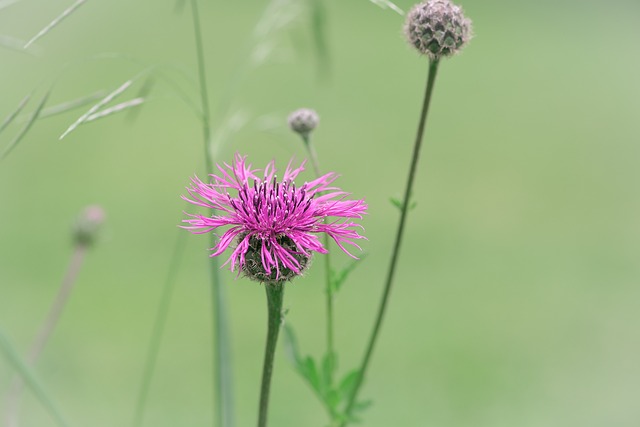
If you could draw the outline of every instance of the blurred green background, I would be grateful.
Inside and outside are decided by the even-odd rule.
[[[474,24],[475,37],[462,55],[441,63],[409,223],[390,308],[362,395],[375,402],[364,415],[363,426],[498,427],[640,426],[640,199],[638,189],[640,178],[640,1],[506,1],[460,2]],[[135,118],[121,114],[81,126],[61,142],[56,138],[89,107],[38,121],[32,131],[0,165],[0,325],[21,352],[26,352],[56,293],[72,251],[68,226],[84,205],[99,203],[109,217],[98,244],[91,250],[65,312],[37,367],[40,378],[74,426],[110,427],[130,425],[151,328],[185,204],[179,199],[190,176],[203,170],[201,127],[194,112],[175,92],[176,87],[198,104],[192,24],[188,8],[177,14],[174,1],[93,1],[88,2],[37,43],[36,56],[0,47],[0,118],[9,114],[26,94],[36,91],[27,113],[55,80],[48,106],[117,86],[149,67],[162,64],[149,101]],[[303,146],[286,128],[286,114],[301,106],[316,108],[322,119],[314,138],[322,167],[341,173],[338,185],[369,203],[364,248],[369,254],[337,299],[337,342],[342,372],[358,364],[377,308],[398,214],[388,199],[402,194],[428,64],[402,40],[402,16],[363,0],[325,1],[330,73],[322,76],[314,48],[307,2],[295,1],[274,16],[292,22],[276,34],[259,38],[260,52],[269,54],[264,62],[238,70],[255,48],[251,35],[268,2],[249,0],[240,2],[200,1],[212,106],[233,94],[227,115],[215,114],[214,131],[231,122],[242,124],[219,151],[218,160],[229,161],[235,151],[249,154],[255,166],[275,158],[282,167],[292,155],[304,159]],[[211,319],[206,236],[189,236],[146,413],[145,426],[211,426]],[[264,290],[225,271],[233,335],[238,427],[255,424],[266,320]],[[282,346],[277,354],[270,415],[272,426],[323,426],[328,423],[322,407],[286,361]],[[322,259],[313,270],[287,287],[285,303],[304,352],[319,355],[324,349],[324,303]],[[72,2],[25,0],[0,10],[0,34],[27,41]],[[55,425],[29,392],[23,401],[23,426]],[[0,393],[3,399],[14,371],[0,360]],[[0,150],[20,129],[18,122],[0,135]],[[133,98],[142,85],[141,78],[120,100]],[[117,57],[88,60],[102,53],[119,53]],[[398,0],[397,5],[406,11],[413,2]],[[335,255],[337,264],[347,264],[347,256]]]

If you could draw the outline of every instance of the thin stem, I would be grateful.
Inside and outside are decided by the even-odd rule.
[[[68,423],[64,418],[51,397],[51,395],[46,392],[33,371],[20,357],[17,352],[1,329],[0,332],[0,353],[4,353],[9,362],[18,372],[26,384],[60,427],[69,427]],[[7,427],[11,425],[7,423]]]
[[[219,427],[230,427],[234,426],[233,401],[232,370],[230,352],[230,342],[228,328],[228,317],[226,311],[226,298],[219,271],[219,264],[217,258],[213,257],[209,262],[211,279],[213,314],[214,369],[214,411],[215,425]],[[211,120],[206,77],[206,68],[201,29],[197,0],[191,0],[191,5],[197,57],[202,110],[202,119],[205,162],[207,174],[213,174],[213,163],[210,150],[211,134],[210,120]],[[214,235],[210,233],[210,248],[217,243]],[[215,215],[215,210],[211,209],[211,214]],[[215,408],[218,408],[217,414]]]
[[[184,249],[187,234],[183,230],[179,230],[175,243],[160,302],[156,316],[152,333],[148,348],[147,355],[142,381],[139,392],[134,415],[133,427],[138,427],[142,425],[144,412],[152,377],[155,370],[158,354],[168,315],[170,303],[172,298],[175,283],[175,279]]]
[[[330,386],[333,382],[333,374],[335,369],[334,362],[334,326],[334,314],[333,306],[334,294],[332,286],[331,273],[331,260],[329,248],[330,240],[328,233],[323,233],[323,240],[324,246],[328,251],[325,255],[325,261],[326,303],[326,328],[327,352],[331,365],[329,371]],[[318,158],[314,147],[311,142],[309,135],[303,135],[302,138],[309,155],[316,177],[319,178],[321,175]]]
[[[420,119],[416,136],[409,172],[405,189],[400,218],[386,281],[377,316],[359,372],[358,378],[348,401],[345,412],[349,415],[356,401],[359,390],[362,385],[379,333],[382,322],[386,309],[395,272],[403,235],[413,187],[426,122],[431,98],[439,64],[439,60],[435,59],[430,61],[427,81]],[[347,426],[348,421],[342,421],[341,427]]]
[[[76,282],[77,277],[84,260],[87,250],[87,246],[83,244],[77,244],[62,282],[57,295],[44,322],[36,338],[33,343],[25,361],[28,366],[34,366],[55,328],[72,290]],[[13,382],[7,399],[8,405],[6,419],[6,423],[7,427],[15,427],[19,425],[19,408],[24,385],[22,378],[16,377]]]
[[[271,379],[272,378],[275,350],[281,323],[283,297],[284,293],[284,284],[280,283],[266,283],[265,286],[267,298],[268,314],[268,327],[265,351],[259,408],[258,427],[267,427],[267,417]]]

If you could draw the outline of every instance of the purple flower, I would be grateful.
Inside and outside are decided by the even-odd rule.
[[[196,234],[207,233],[224,226],[230,226],[220,237],[211,256],[218,256],[235,243],[235,248],[225,265],[230,262],[232,272],[238,268],[251,278],[263,282],[281,282],[289,280],[303,271],[313,252],[328,253],[318,235],[324,233],[331,237],[344,252],[355,258],[346,248],[345,243],[360,248],[353,240],[363,238],[355,229],[360,226],[349,219],[362,217],[367,207],[363,200],[346,200],[348,194],[331,185],[338,176],[332,172],[297,187],[293,181],[304,169],[304,162],[294,170],[290,161],[280,181],[275,174],[276,170],[273,160],[265,167],[261,178],[257,175],[260,171],[246,162],[246,157],[236,154],[233,165],[218,166],[219,174],[211,175],[212,183],[205,183],[196,177],[192,178],[192,185],[186,188],[190,197],[181,197],[192,204],[216,210],[212,216],[188,214],[190,218],[182,221],[190,225],[182,227]]]

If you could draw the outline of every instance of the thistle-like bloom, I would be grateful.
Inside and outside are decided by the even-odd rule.
[[[332,172],[299,186],[294,185],[294,180],[304,169],[304,163],[293,169],[290,161],[280,181],[276,175],[275,162],[270,162],[259,177],[260,170],[254,169],[246,161],[246,157],[237,154],[232,165],[218,166],[219,174],[211,175],[212,181],[206,184],[195,176],[187,190],[190,197],[181,196],[185,200],[196,205],[213,209],[213,216],[188,214],[190,218],[182,221],[190,225],[182,227],[196,234],[208,233],[221,227],[230,226],[220,237],[210,256],[218,256],[235,243],[235,247],[226,263],[230,263],[232,272],[238,269],[253,280],[270,283],[287,281],[303,272],[313,252],[328,253],[318,237],[321,232],[329,235],[343,251],[353,257],[344,246],[348,243],[360,249],[354,240],[364,238],[356,232],[359,225],[350,219],[361,218],[367,207],[363,200],[346,200],[348,194],[331,185],[338,176]],[[336,219],[325,221],[329,216]]]

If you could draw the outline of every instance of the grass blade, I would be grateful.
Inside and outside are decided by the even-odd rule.
[[[110,93],[92,107],[84,114],[75,121],[59,138],[61,140],[71,132],[76,129],[79,125],[85,122],[89,117],[97,112],[102,107],[124,92],[124,91],[130,87],[134,80],[128,80],[114,91]]]
[[[3,160],[17,145],[23,138],[37,120],[48,98],[51,91],[49,90],[44,96],[28,120],[24,127],[9,144],[3,153],[0,157],[0,160]]]
[[[391,9],[397,13],[401,15],[405,14],[403,10],[399,8],[399,7],[389,0],[369,0],[374,4],[375,4],[384,9],[388,9],[387,8]]]
[[[216,427],[234,427],[235,423],[233,392],[233,366],[231,354],[229,317],[227,311],[227,300],[217,257],[212,257],[209,263],[213,312],[214,372],[214,418]],[[207,74],[200,17],[196,0],[191,0],[191,6],[201,100],[203,137],[206,172],[211,175],[214,171],[213,160],[211,156],[211,119],[206,78]],[[215,246],[215,236],[210,232],[210,247]],[[210,209],[211,214],[215,214],[215,209]]]
[[[147,356],[144,368],[142,380],[139,391],[134,416],[133,427],[140,427],[143,421],[143,417],[151,382],[155,369],[158,355],[166,323],[175,285],[177,272],[182,259],[187,234],[184,230],[180,229],[177,237],[165,281],[159,306],[157,311],[147,352]]]
[[[320,78],[326,78],[330,72],[331,66],[331,61],[326,32],[327,20],[325,7],[322,0],[312,0],[311,7],[311,26],[317,59],[319,74]]]
[[[84,122],[86,123],[108,116],[140,105],[145,102],[145,98],[133,98],[135,99],[118,104],[114,106],[88,116]]]
[[[11,113],[7,116],[0,126],[0,133],[9,125],[22,110],[26,105],[30,99],[32,95],[27,95],[19,104],[17,108]]]
[[[19,2],[21,0],[3,0],[5,1],[0,1],[0,10],[1,10],[14,4]]]
[[[0,46],[11,50],[23,53],[32,54],[32,52],[28,52],[24,50],[24,46],[25,42],[22,40],[18,39],[8,36],[4,35],[0,35]]]
[[[105,95],[105,91],[101,91],[90,95],[72,100],[59,104],[46,108],[41,112],[40,117],[42,119],[65,113],[89,104],[96,101],[102,99]]]
[[[148,77],[144,82],[142,86],[138,92],[137,97],[145,100],[146,101],[154,86],[156,81],[156,79],[152,77]],[[130,109],[125,120],[129,123],[135,122],[139,114],[142,109]]]
[[[23,379],[25,383],[57,423],[60,427],[68,427],[69,425],[65,420],[56,406],[53,401],[46,392],[33,372],[22,360],[1,329],[0,332],[0,349],[4,354],[6,358]]]
[[[75,11],[81,5],[87,1],[85,0],[77,0],[74,4],[64,11],[57,17],[39,32],[30,40],[24,45],[24,49],[26,49],[30,46],[36,41],[45,35],[61,22]]]

